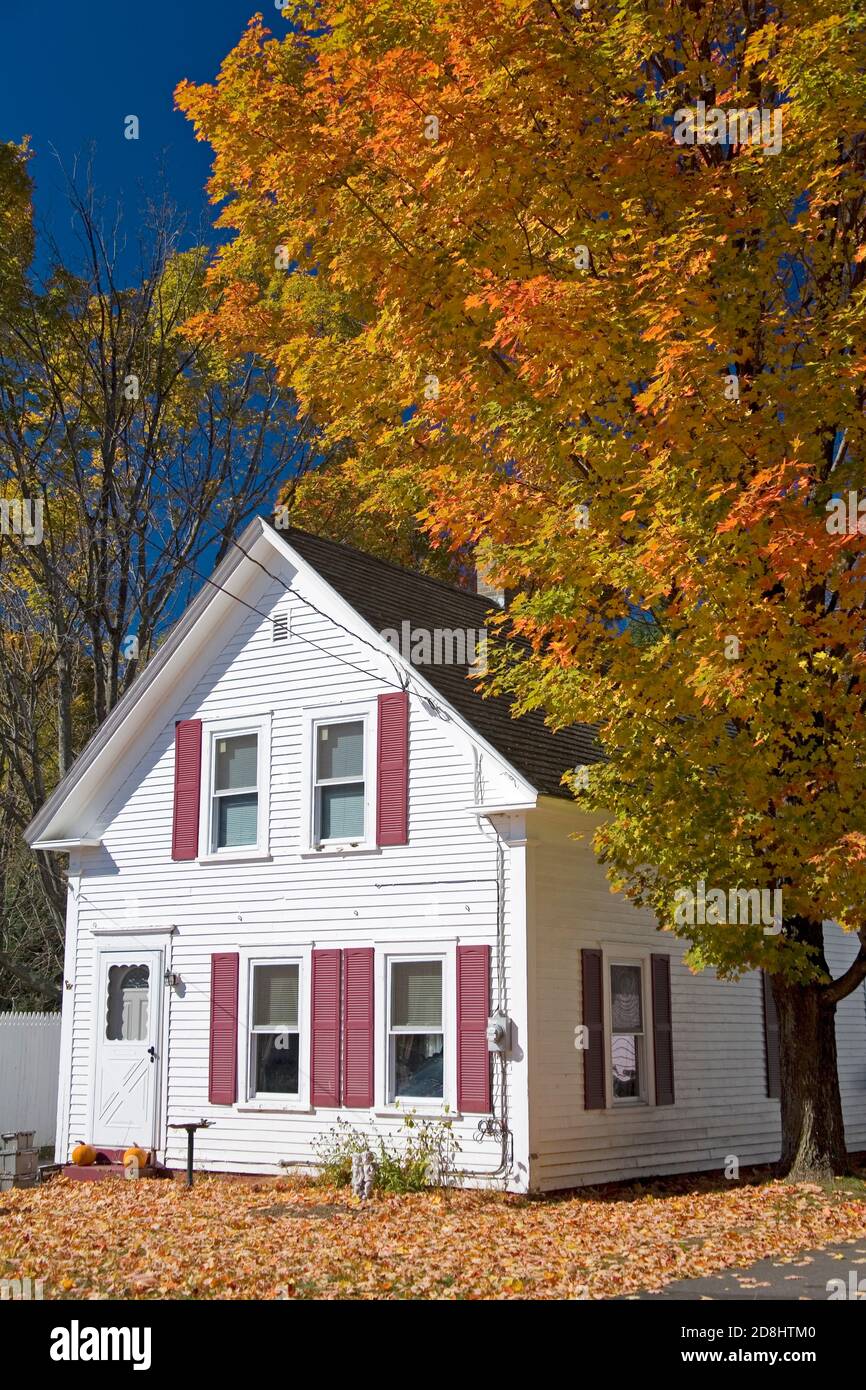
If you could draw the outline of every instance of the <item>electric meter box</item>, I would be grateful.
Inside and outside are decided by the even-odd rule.
[[[504,1013],[498,1012],[489,1017],[486,1031],[488,1051],[505,1053],[509,1050],[511,1029],[510,1021]]]

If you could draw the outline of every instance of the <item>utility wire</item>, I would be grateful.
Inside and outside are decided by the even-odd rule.
[[[340,629],[356,642],[368,647],[379,657],[386,655],[366,639],[352,631],[323,611],[295,590],[283,579],[270,571],[230,536],[229,543],[235,546],[250,561],[261,569],[275,583],[325,621]],[[331,659],[337,661],[365,677],[379,682],[395,692],[416,694],[421,698],[429,698],[410,688],[410,677],[407,675],[404,683],[392,658],[388,657],[401,683],[396,684],[374,673],[327,649],[293,629],[291,635]],[[269,614],[224,587],[211,577],[202,573],[189,559],[177,556],[175,562],[202,582],[217,590],[273,626],[275,619]],[[81,646],[81,637],[75,634],[70,633],[50,644],[56,653],[66,646]],[[165,479],[161,480],[173,491],[172,485]]]
[[[346,627],[295,590],[281,577],[271,571],[260,561],[241,546],[232,535],[225,538],[248,560],[255,565],[275,584],[302,603],[321,618],[342,631],[354,641],[368,647],[378,656],[387,655],[369,641]],[[275,619],[223,588],[210,578],[202,575],[185,559],[178,557],[180,563],[198,577],[244,605],[273,625]],[[330,656],[371,679],[383,679],[320,647],[309,639],[293,632],[291,636],[296,636],[324,654]],[[410,690],[408,674],[404,679],[392,658],[388,657],[395,671],[399,684],[395,685],[387,681],[382,682],[389,688],[401,693],[418,694],[420,698],[429,698]],[[186,500],[175,486],[165,475],[160,473],[159,477],[162,484],[182,503]]]

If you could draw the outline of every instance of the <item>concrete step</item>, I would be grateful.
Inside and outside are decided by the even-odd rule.
[[[99,1181],[112,1178],[126,1178],[126,1169],[122,1163],[104,1163],[85,1166],[72,1164],[64,1165],[61,1170],[63,1175],[75,1181]],[[172,1178],[172,1171],[160,1164],[148,1164],[138,1169],[138,1178]]]
[[[96,1162],[87,1166],[72,1164],[63,1165],[61,1169],[63,1175],[77,1181],[99,1181],[111,1178],[126,1178],[126,1172],[122,1160],[124,1150],[116,1148],[96,1148]],[[150,1153],[148,1163],[138,1169],[138,1178],[172,1177],[171,1171],[155,1160],[154,1155]]]

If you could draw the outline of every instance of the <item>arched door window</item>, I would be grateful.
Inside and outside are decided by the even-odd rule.
[[[111,1041],[141,1041],[147,1038],[149,997],[149,966],[142,964],[120,964],[109,966],[108,977],[106,1038]]]

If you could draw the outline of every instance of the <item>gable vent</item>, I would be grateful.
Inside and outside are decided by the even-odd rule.
[[[273,643],[287,641],[289,634],[289,621],[287,612],[275,616],[272,620],[272,639]]]

